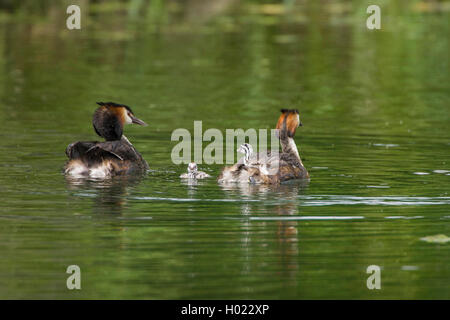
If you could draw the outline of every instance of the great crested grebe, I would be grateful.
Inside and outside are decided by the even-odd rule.
[[[128,106],[111,102],[98,102],[99,107],[94,113],[92,122],[96,133],[107,141],[101,142],[94,141],[90,142],[79,141],[70,144],[66,149],[66,154],[69,159],[65,166],[64,171],[66,174],[78,177],[85,177],[104,178],[113,176],[145,172],[149,167],[147,163],[140,154],[123,134],[123,128],[125,124],[135,124],[147,126],[145,122],[135,117],[132,111]]]
[[[188,164],[188,172],[180,175],[180,178],[189,179],[202,179],[211,177],[210,175],[202,171],[198,171],[197,164],[194,162],[192,162]]]
[[[276,127],[281,146],[281,154],[277,150],[259,153],[250,155],[248,160],[242,159],[232,166],[224,168],[218,179],[219,182],[245,182],[269,184],[277,184],[286,181],[296,179],[305,179],[309,178],[309,174],[303,164],[299,155],[297,147],[293,138],[298,127],[303,125],[300,121],[298,109],[282,109]]]

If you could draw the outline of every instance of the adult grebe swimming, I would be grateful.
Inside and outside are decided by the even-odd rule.
[[[303,164],[299,155],[297,147],[293,138],[298,127],[303,125],[300,121],[298,109],[281,109],[282,113],[278,120],[276,127],[281,146],[281,154],[277,150],[253,154],[252,149],[242,147],[246,145],[241,146],[243,152],[245,152],[245,157],[232,166],[224,168],[218,179],[219,182],[245,182],[269,184],[277,184],[286,181],[296,179],[305,179],[309,178],[309,174]]]
[[[188,164],[188,172],[181,175],[180,174],[180,178],[189,179],[202,179],[211,177],[210,175],[202,171],[198,171],[197,164],[194,162],[192,162]]]
[[[147,163],[140,154],[123,134],[123,128],[125,124],[135,124],[147,126],[145,122],[135,117],[130,107],[124,105],[111,102],[98,102],[99,107],[94,113],[93,120],[93,124],[95,132],[106,140],[105,142],[96,142],[98,141],[86,142],[80,141],[72,143],[66,148],[66,154],[69,159],[65,166],[64,170],[66,174],[78,177],[86,177],[103,178],[120,175],[139,173],[145,172],[149,167]]]

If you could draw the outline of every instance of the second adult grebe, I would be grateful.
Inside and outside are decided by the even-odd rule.
[[[77,177],[83,177],[104,178],[112,176],[145,172],[149,167],[147,163],[140,154],[123,134],[123,128],[125,124],[138,124],[144,126],[148,126],[145,122],[135,117],[130,107],[124,105],[111,102],[97,102],[100,106],[94,113],[93,120],[93,124],[95,132],[106,140],[105,142],[89,141],[80,141],[72,143],[66,148],[66,154],[69,159],[65,166],[64,173]]]
[[[231,167],[225,167],[218,178],[218,182],[245,182],[269,184],[275,184],[294,179],[305,179],[309,178],[309,174],[303,164],[299,155],[297,147],[293,138],[298,127],[302,125],[300,121],[298,109],[282,109],[276,127],[281,146],[281,153],[276,150],[252,154],[248,159],[244,158]]]

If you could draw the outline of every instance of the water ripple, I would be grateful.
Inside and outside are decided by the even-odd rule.
[[[268,205],[274,205],[288,202],[299,201],[301,206],[323,206],[346,205],[367,205],[404,206],[438,205],[446,205],[450,204],[450,197],[418,197],[398,196],[364,197],[341,195],[315,195],[307,196],[301,195],[296,198],[283,200],[277,199],[212,199],[190,198],[160,197],[153,197],[149,196],[139,197],[132,197],[136,200],[153,201],[186,202],[233,202],[237,203],[242,202],[263,202]]]
[[[318,195],[319,196],[310,196],[300,198],[305,200],[300,204],[303,206],[321,206],[344,205],[376,205],[399,206],[412,205],[410,206],[429,205],[446,205],[450,204],[450,197],[419,197],[397,196],[369,197],[348,196],[342,195],[326,195],[322,196]]]
[[[275,217],[249,217],[249,220],[260,220],[264,221],[273,220],[279,221],[284,220],[294,221],[301,220],[347,220],[360,219],[364,219],[364,217],[362,216],[277,216]]]

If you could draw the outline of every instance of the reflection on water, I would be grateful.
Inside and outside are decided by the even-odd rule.
[[[286,285],[296,287],[297,283],[295,280],[297,275],[299,254],[298,229],[298,222],[286,220],[282,218],[297,215],[298,211],[297,199],[298,195],[303,193],[309,184],[308,180],[300,180],[280,185],[265,185],[242,183],[222,184],[222,189],[229,193],[235,192],[246,198],[257,198],[257,201],[252,202],[250,201],[241,203],[242,227],[243,231],[242,246],[247,252],[251,251],[252,235],[251,231],[252,217],[253,213],[260,211],[261,201],[264,201],[268,195],[272,196],[275,195],[283,200],[283,204],[276,204],[271,206],[269,210],[271,214],[275,216],[277,227],[272,236],[276,241],[276,257],[277,271],[274,276],[281,273],[283,278],[286,278]],[[245,266],[245,270],[251,270],[249,261]],[[267,242],[262,246],[269,246]]]
[[[129,189],[132,187],[136,187],[144,178],[144,176],[120,176],[105,180],[97,179],[75,178],[71,176],[65,176],[68,190],[73,191],[76,196],[80,196],[80,195],[92,198],[94,202],[92,207],[94,214],[121,214],[127,203],[127,196],[129,196]]]
[[[299,195],[303,194],[310,182],[309,178],[304,180],[294,180],[278,185],[251,184],[249,183],[223,183],[219,184],[221,188],[229,194],[240,194],[241,196],[248,197],[257,196],[258,199],[265,199],[269,196],[277,195],[280,199],[287,200],[296,200]]]
[[[88,23],[77,33],[64,29],[65,7],[58,16],[61,4],[42,4],[43,17],[36,19],[24,19],[36,1],[31,1],[21,14],[0,13],[0,118],[2,122],[0,150],[0,244],[0,298],[83,298],[176,299],[219,298],[254,299],[374,298],[449,299],[449,247],[449,104],[448,41],[445,31],[449,22],[448,11],[424,11],[409,3],[388,2],[384,9],[390,16],[379,33],[365,30],[365,4],[357,2],[335,1],[318,5],[314,2],[260,4],[256,1],[221,1],[216,5],[191,1],[148,9],[129,7],[125,0],[116,9],[103,2],[86,1]],[[277,186],[242,184],[220,185],[215,181],[223,165],[198,164],[213,178],[188,182],[179,178],[187,165],[174,165],[169,158],[175,142],[169,140],[175,128],[193,129],[194,120],[203,120],[203,128],[273,129],[281,108],[299,108],[304,125],[294,137],[312,180]],[[67,143],[97,139],[91,123],[96,100],[125,103],[150,124],[145,128],[126,127],[125,133],[152,168],[144,177],[105,180],[71,180],[61,175]],[[66,268],[73,263],[81,266],[83,290],[76,292],[66,290]],[[374,264],[382,267],[382,290],[375,292],[366,288],[366,267]],[[22,2],[13,3],[8,10],[13,12]]]

